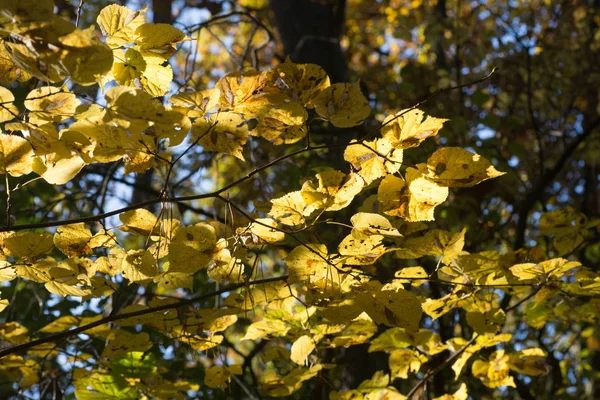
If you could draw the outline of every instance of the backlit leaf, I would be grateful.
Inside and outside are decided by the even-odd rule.
[[[318,115],[329,121],[335,126],[341,128],[346,128],[360,125],[369,115],[371,111],[369,103],[362,93],[359,83],[336,83],[320,91],[312,101]]]
[[[446,147],[438,150],[431,155],[426,164],[418,164],[418,169],[426,176],[441,186],[450,187],[470,187],[489,179],[504,175],[504,173],[497,171],[491,163],[485,158],[479,155],[458,147]]]

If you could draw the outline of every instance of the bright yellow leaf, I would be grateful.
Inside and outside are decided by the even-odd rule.
[[[163,57],[166,60],[173,54],[176,49],[177,44],[190,39],[180,30],[168,24],[160,23],[144,23],[136,28],[135,33],[137,36],[135,40],[141,50]]]
[[[387,139],[382,138],[371,141],[364,142],[365,145],[357,144],[354,139],[346,148],[344,155],[344,159],[352,164],[359,174],[365,181],[367,185],[379,178],[388,174],[397,172],[400,168],[403,158],[403,151],[400,149],[395,149]]]
[[[60,122],[65,120],[74,116],[77,108],[81,103],[74,93],[61,91],[61,88],[50,86],[43,86],[33,90],[28,94],[24,103],[25,107],[30,111],[30,122],[39,125],[49,122]]]
[[[85,254],[90,254],[92,250],[89,243],[92,238],[92,232],[86,227],[84,223],[78,223],[76,224],[72,224],[59,227],[58,228],[53,238],[54,243],[57,248],[67,256],[75,256]]]
[[[274,85],[280,90],[289,95],[291,99],[309,108],[313,108],[312,99],[322,90],[330,86],[330,80],[326,73],[320,66],[313,64],[296,64],[287,60],[269,72],[269,77]]]
[[[206,268],[213,257],[217,241],[216,232],[213,226],[206,223],[198,223],[198,224],[177,230],[168,247],[169,251],[168,257],[170,262],[169,272],[183,272],[191,274],[203,268]]]
[[[426,176],[441,186],[450,187],[470,187],[489,179],[497,177],[506,174],[496,170],[489,160],[479,155],[458,147],[445,147],[434,152],[429,158],[426,164],[424,163],[417,165],[417,168]]]
[[[38,233],[21,231],[23,232],[12,232],[5,235],[0,242],[1,248],[5,255],[32,260],[41,255],[49,252],[54,248],[53,237],[50,233]]]
[[[351,173],[347,175],[340,171],[328,169],[321,172],[316,175],[317,181],[308,181],[303,184],[301,191],[302,196],[307,207],[303,212],[306,217],[316,210],[334,211],[342,209],[348,206],[356,195],[361,191],[364,185],[364,181],[356,174]]]
[[[123,6],[114,4],[103,8],[97,18],[97,22],[103,34],[108,36],[107,43],[114,47],[126,45],[134,42],[136,38],[135,31],[138,27],[146,22],[145,13],[147,9],[145,9],[135,12]]]
[[[292,345],[290,359],[297,364],[302,365],[306,364],[306,360],[310,354],[315,348],[315,342],[313,337],[307,335],[303,335],[296,340]]]
[[[307,206],[300,191],[295,191],[278,198],[271,200],[272,206],[269,215],[278,221],[279,223],[292,226],[302,225],[305,221],[304,213]]]
[[[383,205],[385,214],[396,216],[400,216],[410,222],[426,221],[430,221],[434,219],[434,208],[445,201],[448,195],[448,189],[440,186],[428,179],[416,169],[408,168],[405,175],[406,181],[391,175],[386,176],[379,186],[378,195],[378,199]]]
[[[149,281],[158,274],[158,269],[156,264],[156,260],[152,254],[146,250],[130,250],[124,258],[123,258],[121,274],[131,283],[135,282],[144,283]]]
[[[351,217],[351,222],[353,226],[352,235],[358,239],[364,239],[369,236],[378,235],[395,238],[403,236],[394,228],[388,219],[381,215],[373,213],[365,213],[361,212],[356,214]]]
[[[18,136],[1,133],[0,136],[0,174],[8,174],[12,176],[19,176],[29,174],[32,170],[32,165],[34,153],[30,143],[26,140]]]
[[[4,87],[0,86],[0,123],[3,122],[9,121],[19,116],[19,111],[13,103],[15,98],[11,91]]]
[[[435,136],[447,120],[433,117],[428,117],[423,121],[424,114],[422,110],[414,109],[412,110],[403,110],[394,115],[387,117],[384,121],[382,131],[382,136],[388,140],[394,148],[401,149],[406,149],[418,146],[421,142],[430,137]]]
[[[335,126],[341,128],[346,128],[360,125],[370,115],[371,111],[369,103],[362,93],[359,83],[336,83],[320,91],[312,101],[319,116],[329,121]]]
[[[240,160],[244,161],[243,148],[247,141],[248,135],[248,129],[243,118],[239,114],[230,112],[224,112],[211,116],[208,121],[204,119],[200,119],[195,122],[192,127],[192,135],[206,151],[213,151],[220,152],[232,155]]]

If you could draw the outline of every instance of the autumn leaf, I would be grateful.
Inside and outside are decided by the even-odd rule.
[[[248,129],[241,115],[233,112],[224,112],[210,118],[210,120],[199,119],[192,127],[192,135],[206,151],[214,151],[229,154],[243,161],[244,161],[243,148],[247,141],[248,135]]]
[[[347,175],[340,171],[328,169],[322,172],[316,174],[316,180],[305,182],[301,190],[302,197],[307,206],[304,211],[304,215],[307,216],[320,209],[327,211],[335,211],[347,207],[353,199],[355,195],[361,191],[364,185],[364,181],[360,177],[355,174],[351,174]]]
[[[0,173],[4,174],[8,174],[12,176],[19,176],[28,174],[32,171],[33,157],[34,155],[33,150],[29,142],[21,137],[2,133],[0,137]]]
[[[344,159],[352,164],[353,167],[357,170],[359,175],[364,179],[366,184],[369,184],[380,177],[397,172],[401,166],[403,158],[403,151],[400,149],[395,149],[387,139],[383,138],[371,141],[367,141],[363,144],[353,141],[349,144],[344,153]]]
[[[418,146],[427,138],[435,136],[447,120],[429,116],[423,120],[424,115],[423,111],[416,109],[408,109],[399,112],[386,118],[383,123],[382,136],[387,139],[393,148],[398,149],[406,149]]]
[[[320,91],[312,101],[318,115],[329,121],[335,126],[341,128],[346,128],[360,125],[369,115],[371,110],[367,100],[362,93],[359,83],[336,83]]]
[[[290,359],[297,364],[304,365],[308,356],[315,348],[314,339],[309,336],[305,335],[297,339],[292,345],[291,350],[291,354]]]
[[[0,122],[10,121],[18,117],[19,111],[14,104],[15,98],[11,91],[10,91],[4,87],[0,87],[0,101],[1,105],[0,110]]]
[[[434,210],[436,206],[444,202],[448,195],[448,189],[437,184],[429,179],[416,169],[410,168],[406,170],[405,180],[391,175],[386,176],[379,186],[378,195],[378,200],[383,204],[385,214],[395,216],[399,216],[410,222],[426,221],[430,221],[434,219]]]
[[[450,187],[468,187],[473,186],[483,181],[503,175],[504,173],[497,171],[487,159],[479,155],[457,147],[446,147],[438,150],[431,155],[425,164],[416,165],[420,172],[441,186]]]
[[[53,240],[56,247],[67,256],[73,256],[85,254],[89,254],[93,251],[90,246],[90,242],[92,238],[92,232],[86,227],[84,223],[79,223],[59,227],[54,236]]]
[[[120,5],[113,4],[106,7],[101,10],[97,18],[97,22],[103,34],[108,36],[107,43],[116,47],[132,43],[136,40],[136,36],[135,32],[138,27],[146,22],[145,14],[146,9],[137,12]]]

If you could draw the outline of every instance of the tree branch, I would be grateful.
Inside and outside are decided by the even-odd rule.
[[[8,355],[23,352],[42,344],[59,341],[84,332],[88,330],[111,322],[140,316],[166,310],[178,308],[206,300],[218,295],[248,286],[287,280],[288,276],[284,276],[269,278],[231,285],[215,291],[173,303],[137,311],[107,316],[99,320],[80,327],[50,335],[46,337],[27,342],[22,344],[16,345],[0,351],[0,359]]]
[[[546,171],[534,186],[519,208],[518,217],[516,237],[514,245],[515,250],[523,247],[525,240],[525,233],[527,226],[527,219],[531,210],[536,203],[542,199],[545,189],[556,177],[560,173],[564,166],[578,148],[580,144],[584,142],[594,131],[600,124],[600,118],[595,119],[584,132],[576,137],[565,150],[555,164],[550,170]]]

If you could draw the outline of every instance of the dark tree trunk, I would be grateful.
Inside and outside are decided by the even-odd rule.
[[[292,62],[318,64],[327,72],[332,83],[345,82],[349,80],[348,67],[340,43],[340,38],[344,32],[346,0],[271,0],[271,7],[274,13],[277,29],[286,54]],[[368,353],[368,344],[324,353],[325,362],[336,362],[343,367],[344,373],[339,382],[322,383],[311,392],[311,398],[328,399],[331,390],[356,388],[361,382],[372,377],[375,371],[387,369],[387,356],[383,353]],[[357,134],[359,130],[352,130],[353,135],[339,135],[330,133],[340,133],[339,129],[330,126],[329,132],[318,138],[324,143],[337,144],[338,139],[349,141]],[[324,375],[321,383],[331,378]]]
[[[324,68],[333,83],[348,80],[348,68],[341,48],[339,39],[343,33],[345,17],[345,0],[314,1],[308,0],[271,0],[271,7],[274,13],[277,27],[285,52],[293,62],[302,63],[312,63],[317,64]]]
[[[137,172],[131,200],[133,204],[145,201],[154,198],[152,187],[152,183],[154,176],[154,169],[150,169],[143,173],[138,173]],[[153,20],[156,23],[161,23],[172,24],[173,20],[172,11],[172,0],[152,0]],[[147,208],[152,211],[155,206],[150,204]],[[143,190],[135,189],[137,188],[144,188]]]

